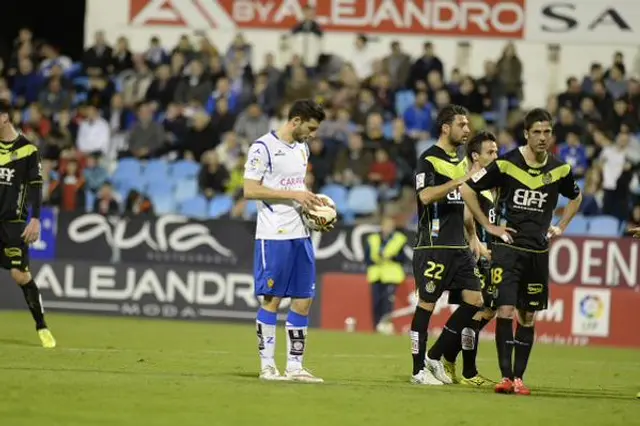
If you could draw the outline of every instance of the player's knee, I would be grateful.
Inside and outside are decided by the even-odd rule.
[[[513,319],[515,315],[515,307],[513,306],[500,306],[497,312],[497,316],[500,318]]]
[[[262,302],[262,307],[266,310],[273,312],[275,312],[279,309],[281,299],[277,297],[271,296],[264,296]]]
[[[526,311],[522,310],[518,310],[518,313],[517,320],[519,324],[525,327],[530,327],[534,326],[535,322],[535,312]]]
[[[419,300],[417,306],[422,309],[427,311],[432,312],[435,308],[435,303],[431,302],[426,302],[422,300]]]
[[[24,285],[28,284],[31,280],[31,274],[27,271],[22,271],[18,269],[11,269],[10,273],[13,280],[19,285]]]
[[[293,299],[291,305],[291,309],[292,311],[301,315],[308,316],[311,308],[312,303],[312,299]]]
[[[495,310],[488,308],[485,309],[485,310],[481,312],[482,318],[483,319],[487,320],[485,321],[490,321],[495,317],[497,312]]]
[[[462,293],[462,297],[464,302],[470,305],[478,307],[482,307],[484,303],[483,297],[481,291],[472,291],[464,290]]]

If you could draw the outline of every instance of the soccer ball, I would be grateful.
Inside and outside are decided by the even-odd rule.
[[[314,231],[324,231],[329,226],[333,224],[337,221],[337,215],[335,203],[331,198],[323,194],[318,194],[316,195],[324,201],[325,205],[317,207],[310,211],[304,210],[302,214],[303,221],[308,228]]]

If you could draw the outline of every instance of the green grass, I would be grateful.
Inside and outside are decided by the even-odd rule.
[[[537,345],[526,378],[534,393],[532,397],[493,394],[491,390],[471,389],[459,386],[421,387],[408,384],[410,361],[408,338],[311,331],[306,365],[325,379],[326,384],[263,383],[257,380],[256,338],[251,324],[242,326],[217,323],[194,323],[49,314],[49,324],[58,341],[59,348],[49,350],[41,349],[27,312],[0,313],[0,426],[41,425],[180,426],[197,425],[218,426],[241,425],[386,425],[498,425],[507,422],[529,425],[636,425],[640,411],[640,401],[634,398],[640,388],[640,353],[636,351]],[[484,342],[480,349],[479,361],[481,373],[498,379],[494,343]],[[278,335],[278,360],[282,369],[284,362],[284,334]]]

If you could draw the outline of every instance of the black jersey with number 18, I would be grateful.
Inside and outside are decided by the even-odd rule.
[[[418,210],[419,220],[416,247],[453,248],[464,248],[467,244],[464,234],[464,204],[459,190],[453,190],[442,199],[425,206],[418,197]],[[416,190],[418,194],[426,188],[443,185],[449,181],[466,176],[467,170],[467,161],[461,153],[448,153],[435,144],[420,155],[416,173]]]
[[[580,191],[572,175],[570,166],[550,154],[543,166],[531,167],[525,162],[521,148],[509,152],[472,176],[468,183],[471,188],[477,192],[493,188],[498,189],[498,202],[496,207],[497,223],[514,229],[518,232],[513,235],[513,246],[533,250],[546,250],[548,246],[547,232],[560,194],[572,200],[579,196]]]

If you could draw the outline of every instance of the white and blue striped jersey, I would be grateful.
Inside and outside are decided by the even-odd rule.
[[[273,131],[264,135],[252,144],[247,155],[247,161],[245,165],[244,178],[261,181],[262,185],[270,189],[294,191],[306,190],[305,180],[309,155],[308,146],[304,143],[296,143],[290,144],[279,139]],[[310,237],[310,233],[301,218],[301,207],[299,203],[288,200],[264,200],[258,202],[258,210],[256,232],[256,239],[275,240],[286,240]]]

